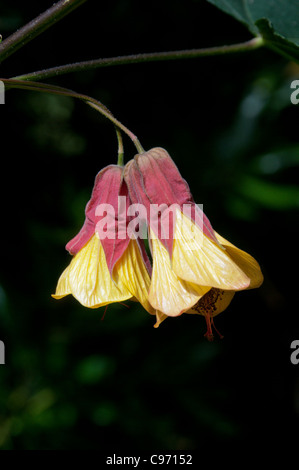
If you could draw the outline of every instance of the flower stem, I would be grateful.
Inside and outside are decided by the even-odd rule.
[[[12,78],[22,80],[39,80],[68,73],[82,71],[104,67],[127,64],[157,61],[181,59],[188,59],[207,56],[221,55],[248,51],[256,49],[264,45],[264,41],[262,37],[256,37],[246,42],[230,45],[226,45],[201,49],[194,49],[177,51],[163,52],[148,53],[116,57],[91,60],[58,66],[17,76]]]
[[[120,130],[115,126],[117,136],[118,146],[118,157],[117,164],[120,166],[124,166],[124,150],[122,136]]]
[[[99,101],[93,98],[83,94],[75,92],[66,88],[59,87],[54,85],[37,82],[26,81],[20,80],[0,78],[0,81],[2,81],[7,89],[13,88],[24,89],[71,97],[80,99],[85,102],[90,106],[95,109],[107,118],[117,127],[117,129],[121,130],[130,137],[136,148],[138,152],[144,152],[144,151],[137,137],[130,130],[114,117],[112,113]],[[117,135],[119,146],[119,154],[123,153],[122,146],[122,142],[120,145],[120,138],[118,133]]]
[[[47,10],[21,28],[0,43],[0,63],[15,52],[20,48],[40,34],[48,28],[68,14],[73,10],[85,2],[87,0],[60,0]]]
[[[145,153],[145,151],[142,146],[140,142],[139,141],[135,135],[133,142],[135,146],[136,147],[139,154]]]

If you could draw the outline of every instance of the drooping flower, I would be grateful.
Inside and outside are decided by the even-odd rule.
[[[214,231],[208,219],[200,208],[194,201],[187,183],[181,176],[169,154],[163,148],[155,148],[138,155],[125,166],[124,176],[129,192],[130,199],[133,203],[145,206],[146,221],[150,238],[153,262],[151,282],[148,297],[150,303],[157,312],[157,327],[168,316],[178,316],[185,312],[205,315],[208,327],[207,336],[211,339],[212,333],[213,317],[224,310],[228,305],[236,291],[257,287],[262,283],[263,277],[258,263],[248,254],[232,245]]]
[[[174,317],[186,313],[203,315],[207,323],[207,338],[212,339],[213,318],[227,308],[236,291],[258,287],[264,280],[258,263],[248,254],[234,246],[214,231],[209,221],[199,206],[195,204],[188,185],[181,176],[176,166],[166,151],[159,147],[138,155],[123,168],[117,165],[110,165],[99,172],[96,178],[90,201],[86,204],[84,224],[80,231],[65,247],[74,257],[60,277],[54,298],[59,299],[71,293],[82,305],[93,308],[130,299],[139,301],[150,314],[156,315],[156,327],[169,316]],[[147,224],[153,264],[152,268],[146,253],[143,241],[139,238],[143,224]],[[137,222],[131,227],[130,217],[137,206],[139,213]],[[119,206],[125,201],[124,207]]]
[[[71,293],[83,306],[95,308],[115,302],[121,302],[129,299],[138,300],[149,313],[156,314],[155,310],[148,301],[147,295],[150,283],[151,267],[143,245],[136,239],[127,237],[127,220],[125,212],[119,208],[119,199],[129,203],[127,187],[123,180],[123,167],[116,165],[108,165],[97,174],[91,197],[85,208],[85,221],[79,233],[66,245],[66,249],[73,255],[72,261],[62,274],[59,279],[54,298],[59,299]]]

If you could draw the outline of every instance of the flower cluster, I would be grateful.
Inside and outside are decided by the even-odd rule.
[[[194,201],[187,183],[181,176],[175,164],[167,152],[161,148],[155,148],[137,155],[123,167],[116,165],[110,165],[100,171],[96,177],[91,197],[85,209],[85,222],[79,233],[65,246],[73,257],[70,264],[60,276],[54,298],[59,299],[71,293],[83,306],[94,308],[130,299],[140,302],[149,313],[156,316],[155,328],[169,316],[175,317],[187,312],[205,316],[207,327],[206,338],[213,339],[213,317],[227,308],[236,291],[259,287],[264,280],[259,265],[250,255],[234,246],[213,230],[210,222],[201,209]],[[149,251],[145,247],[144,233],[148,239]]]

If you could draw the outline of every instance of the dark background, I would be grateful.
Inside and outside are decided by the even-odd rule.
[[[96,173],[107,164],[117,162],[117,144],[113,125],[83,103],[72,99],[19,90],[7,91],[5,106],[0,107],[1,131],[1,221],[0,338],[6,346],[6,364],[0,367],[0,449],[23,449],[173,450],[209,450],[222,444],[232,449],[243,444],[253,447],[270,442],[274,447],[293,446],[298,438],[299,388],[298,367],[290,362],[291,342],[299,338],[298,305],[298,245],[299,171],[298,108],[290,102],[290,81],[299,78],[299,67],[267,49],[235,55],[119,66],[71,74],[47,81],[87,94],[103,102],[115,116],[137,135],[145,149],[160,146],[166,148],[189,183],[196,202],[201,203],[215,230],[258,260],[266,277],[263,286],[256,290],[237,293],[231,306],[214,321],[225,339],[210,343],[204,338],[205,324],[203,317],[190,315],[167,319],[157,330],[153,328],[154,319],[136,304],[109,306],[105,318],[101,321],[105,309],[86,309],[71,297],[57,301],[51,298],[59,276],[71,259],[63,247],[80,229]],[[241,42],[252,38],[245,27],[203,0],[145,2],[119,0],[115,2],[88,2],[6,60],[0,67],[0,76],[7,77],[75,61],[136,53],[205,47]],[[49,1],[27,2],[2,0],[0,11],[0,33],[5,37],[53,4]],[[124,137],[126,162],[137,153],[128,138]]]

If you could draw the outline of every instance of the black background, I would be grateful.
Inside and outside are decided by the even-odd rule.
[[[205,323],[203,317],[187,315],[167,320],[156,331],[153,318],[135,304],[110,306],[103,322],[104,309],[88,310],[71,298],[56,301],[50,297],[59,276],[71,259],[63,247],[80,229],[96,173],[107,164],[117,162],[117,144],[113,124],[80,101],[21,90],[6,91],[6,105],[0,107],[1,129],[1,212],[0,337],[6,348],[6,364],[0,367],[0,446],[4,449],[48,449],[147,450],[158,449],[209,450],[222,443],[230,449],[243,444],[252,448],[267,443],[286,450],[297,441],[299,398],[298,366],[290,363],[291,342],[299,338],[297,297],[298,261],[298,160],[290,157],[291,148],[298,144],[298,109],[289,100],[291,81],[299,76],[298,67],[266,48],[257,51],[225,56],[119,66],[70,74],[46,81],[84,93],[103,102],[115,116],[137,135],[146,150],[160,145],[169,152],[189,184],[196,202],[201,203],[216,231],[255,257],[261,265],[265,278],[263,286],[257,290],[238,293],[229,308],[215,320],[225,339],[208,343],[204,337]],[[112,2],[94,2],[90,0],[9,58],[0,67],[0,77],[8,77],[70,62],[137,53],[206,47],[245,41],[252,37],[245,27],[203,0],[168,1],[144,3],[131,0]],[[4,38],[50,6],[51,2],[11,2],[3,0],[1,4],[0,32]],[[137,152],[125,136],[125,162]]]

